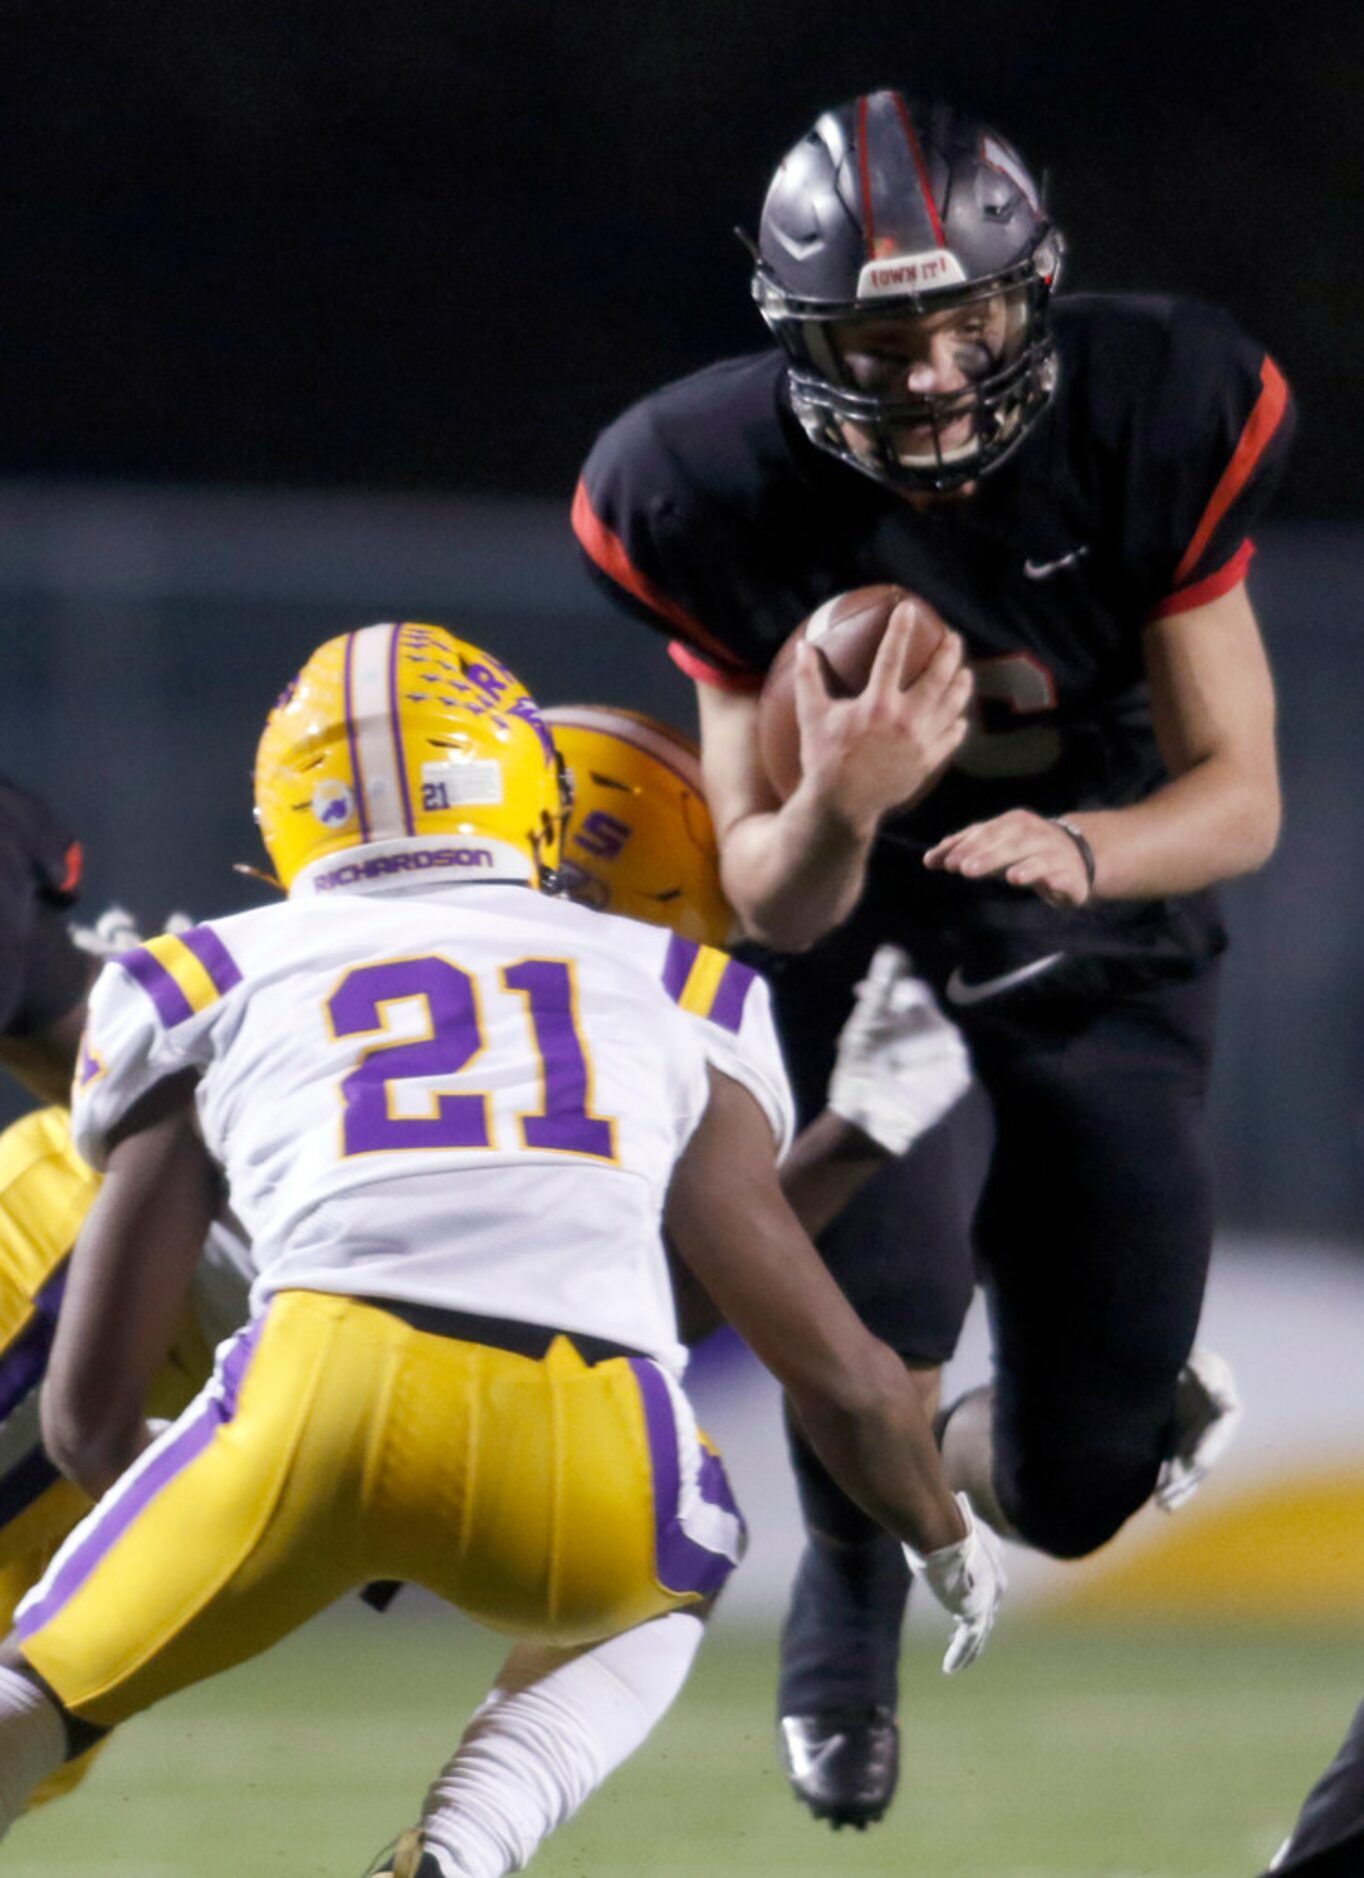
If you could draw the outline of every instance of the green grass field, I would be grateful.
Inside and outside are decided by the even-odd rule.
[[[938,1651],[914,1643],[904,1662],[904,1781],[890,1820],[862,1837],[817,1827],[788,1796],[771,1753],[772,1641],[720,1626],[672,1715],[642,1752],[535,1862],[542,1878],[909,1878],[1251,1878],[1271,1854],[1309,1783],[1332,1752],[1364,1687],[1364,1635],[1220,1630],[1048,1628],[1024,1618],[1005,1628],[977,1667],[950,1683],[937,1673]],[[16,1827],[0,1858],[14,1878],[274,1878],[358,1878],[372,1852],[414,1815],[427,1777],[445,1757],[500,1658],[498,1642],[456,1620],[401,1607],[383,1621],[352,1609],[336,1613],[264,1660],[167,1704],[117,1738],[81,1792]]]

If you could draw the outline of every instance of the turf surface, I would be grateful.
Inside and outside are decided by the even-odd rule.
[[[1364,1688],[1364,1634],[1046,1627],[1024,1618],[1005,1628],[977,1667],[950,1683],[937,1674],[937,1651],[915,1641],[905,1660],[905,1782],[891,1818],[862,1837],[814,1825],[788,1795],[771,1758],[772,1641],[720,1625],[674,1713],[640,1754],[534,1863],[545,1878],[914,1878],[1249,1878],[1265,1864],[1307,1786],[1334,1749]],[[413,1600],[383,1620],[352,1610],[336,1613],[265,1659],[168,1703],[115,1740],[81,1792],[17,1826],[0,1858],[14,1878],[359,1878],[373,1852],[414,1814],[427,1778],[445,1756],[500,1658],[498,1642]]]

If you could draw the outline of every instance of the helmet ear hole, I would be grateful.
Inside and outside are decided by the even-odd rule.
[[[1050,291],[1056,291],[1062,276],[1066,254],[1066,244],[1058,229],[1051,228],[1039,245],[1034,258],[1034,266]]]

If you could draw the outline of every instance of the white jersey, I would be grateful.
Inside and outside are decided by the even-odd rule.
[[[203,1139],[226,1173],[231,1207],[253,1246],[255,1304],[282,1288],[305,1288],[457,1309],[591,1334],[683,1367],[660,1229],[670,1172],[706,1107],[709,1063],[741,1082],[764,1108],[779,1153],[790,1139],[791,1102],[763,982],[738,961],[665,932],[513,886],[463,884],[427,892],[347,893],[296,899],[149,941],[108,966],[95,987],[72,1116],[78,1150],[100,1168],[110,1133],[140,1095],[172,1073],[194,1070]]]

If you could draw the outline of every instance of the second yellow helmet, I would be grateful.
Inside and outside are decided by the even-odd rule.
[[[716,839],[702,789],[699,756],[692,742],[659,720],[616,707],[577,704],[552,707],[544,715],[569,772],[572,801],[562,852],[560,882],[572,897],[606,910],[670,928],[688,939],[723,947],[733,926],[733,916],[721,890]]]

